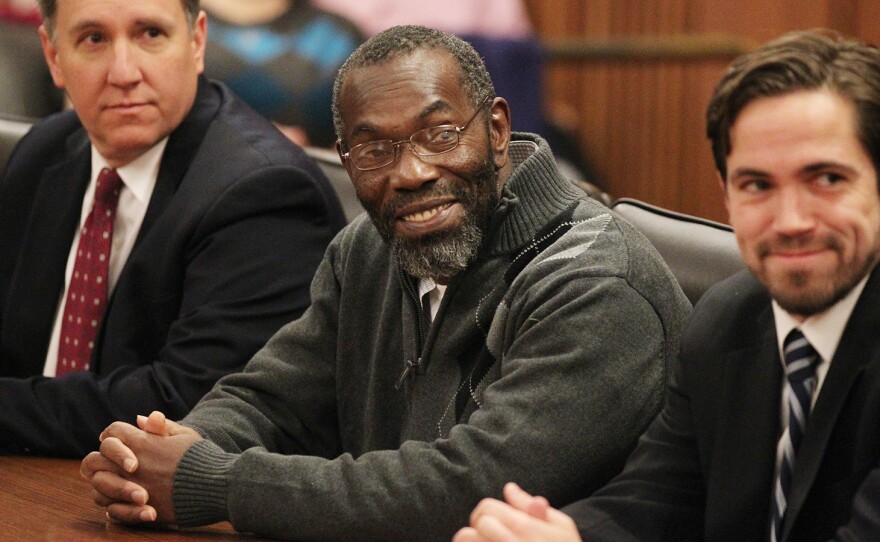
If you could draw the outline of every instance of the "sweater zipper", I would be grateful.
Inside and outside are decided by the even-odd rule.
[[[409,359],[405,360],[403,369],[395,383],[395,390],[399,390],[403,385],[410,374],[415,374],[416,369],[421,364],[428,332],[425,328],[425,323],[423,320],[423,315],[421,310],[416,310],[420,334],[422,340],[421,351],[421,355],[414,359]],[[420,309],[420,302],[417,295],[413,290],[410,281],[401,274],[402,281],[406,286],[407,291],[419,309]]]
[[[405,360],[404,365],[405,365],[403,370],[399,376],[395,384],[395,389],[399,390],[411,372],[412,372],[417,368],[421,361],[420,357],[414,360]]]

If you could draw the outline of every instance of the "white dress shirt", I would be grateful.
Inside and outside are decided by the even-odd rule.
[[[427,278],[423,278],[419,280],[418,289],[419,299],[424,301],[424,296],[427,292],[430,294],[428,298],[430,305],[431,322],[435,319],[441,302],[446,290],[447,286],[436,283],[433,279]]]
[[[780,360],[784,375],[785,367],[783,343],[789,332],[796,328],[800,329],[820,357],[816,370],[817,381],[811,396],[811,408],[815,404],[846,325],[870,275],[865,277],[843,298],[824,312],[811,316],[800,322],[779,306],[776,301],[772,301],[772,308],[774,316]],[[789,392],[784,378],[781,391],[780,428],[780,435],[787,429],[789,415],[788,408]],[[777,447],[774,480],[778,477],[783,455],[782,439],[780,437]]]
[[[162,156],[168,140],[167,137],[132,162],[116,170],[123,182],[114,219],[113,237],[108,267],[108,301],[131,251],[143,221],[157,178]],[[96,184],[98,175],[103,168],[110,166],[92,145],[91,162],[91,177],[83,198],[80,222],[72,242],[65,271],[65,286],[56,309],[56,315],[43,372],[45,376],[54,377],[56,368],[59,342],[64,308],[63,304],[66,299],[82,228],[92,209]]]

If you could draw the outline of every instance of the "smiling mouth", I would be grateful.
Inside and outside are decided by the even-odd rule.
[[[401,219],[405,222],[411,223],[428,221],[452,206],[452,203],[447,203],[426,210],[412,213],[402,216]]]

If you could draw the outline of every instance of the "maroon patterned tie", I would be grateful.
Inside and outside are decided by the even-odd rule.
[[[93,207],[84,224],[77,249],[74,267],[65,301],[60,335],[56,377],[80,370],[89,370],[94,343],[107,301],[108,268],[111,248],[114,218],[122,182],[115,170],[104,168],[99,174],[96,185]]]

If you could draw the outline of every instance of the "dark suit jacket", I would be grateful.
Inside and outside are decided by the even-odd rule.
[[[563,509],[574,517],[585,540],[712,540],[747,541],[768,539],[776,446],[780,433],[780,396],[783,380],[770,301],[766,291],[747,270],[714,287],[698,302],[682,341],[681,362],[669,386],[666,405],[641,439],[622,473],[590,498]],[[880,272],[875,272],[870,278],[848,322],[811,415],[798,455],[784,522],[782,541],[880,540],[880,310]]]
[[[116,419],[133,422],[136,415],[162,409],[171,419],[183,417],[220,376],[240,369],[280,326],[299,316],[310,303],[308,287],[326,246],[345,221],[334,192],[316,164],[223,86],[200,79],[195,106],[170,138],[162,158],[157,182],[135,245],[110,298],[91,363],[92,370],[58,378],[41,377],[54,319],[64,284],[65,265],[78,222],[90,168],[90,147],[85,131],[72,111],[56,115],[35,126],[11,155],[0,189],[0,452],[79,456],[97,448],[99,431]]]

